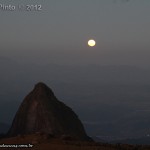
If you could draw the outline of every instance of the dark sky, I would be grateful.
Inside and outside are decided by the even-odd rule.
[[[150,10],[150,0],[131,0],[127,2],[123,0],[43,0],[25,0],[27,1],[19,0],[1,0],[1,4],[7,5],[11,4],[17,6],[20,4],[28,5],[33,4],[42,4],[42,11],[8,11],[0,10],[0,56],[12,58],[21,61],[39,63],[74,64],[81,64],[120,65],[127,65],[150,66],[149,58],[150,54],[150,16],[149,18]],[[97,43],[96,47],[90,49],[87,45],[87,39],[94,38]]]

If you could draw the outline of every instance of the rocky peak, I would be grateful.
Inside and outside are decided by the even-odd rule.
[[[34,88],[25,98],[19,108],[16,114],[11,127],[8,133],[9,136],[14,136],[22,134],[29,134],[38,132],[42,132],[51,134],[56,136],[60,136],[65,135],[77,138],[78,139],[86,140],[89,139],[87,135],[81,122],[78,117],[73,111],[73,110],[58,100],[55,96],[53,92],[48,86],[43,83],[39,82],[41,83],[36,84]]]
[[[36,84],[32,92],[32,94],[37,95],[43,95],[41,94],[48,96],[54,96],[54,94],[52,90],[45,84],[41,82],[40,82]]]

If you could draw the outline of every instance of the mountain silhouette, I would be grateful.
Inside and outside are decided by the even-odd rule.
[[[18,110],[12,123],[12,125],[8,132],[7,136],[15,136],[25,134],[30,134],[39,132],[53,134],[51,135],[58,136],[62,136],[64,135],[73,137],[80,140],[88,140],[90,139],[87,135],[81,122],[78,117],[73,111],[73,110],[58,100],[55,96],[53,92],[48,86],[43,83],[39,82],[41,83],[36,84],[33,90],[26,96]]]

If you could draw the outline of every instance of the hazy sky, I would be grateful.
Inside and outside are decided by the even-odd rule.
[[[101,122],[116,120],[117,116],[125,116],[125,123],[134,120],[138,123],[135,114],[141,114],[140,110],[149,110],[150,106],[149,101],[149,96],[150,72],[144,70],[126,66],[123,67],[119,65],[132,65],[146,67],[150,68],[150,0],[0,0],[0,85],[1,89],[0,94],[0,102],[6,101],[21,100],[32,89],[33,85],[40,81],[44,82],[54,90],[60,99],[64,98],[65,102],[74,108],[84,121],[90,121],[89,116],[92,115],[91,120]],[[2,10],[1,5],[31,5],[42,5],[42,11],[27,11],[23,10],[7,11]],[[0,104],[1,108],[0,118],[3,122],[7,122],[14,116],[10,116],[17,110],[16,103],[8,103],[9,106]],[[96,39],[97,44],[94,48],[87,47],[87,41],[92,38]],[[145,128],[149,115],[143,113],[139,117],[145,116],[141,123],[142,127],[140,131]],[[53,65],[53,64],[66,65],[78,64],[80,66],[70,67]],[[110,65],[112,66],[100,67],[94,66],[93,64],[104,65]],[[116,127],[117,131],[121,129],[118,122]],[[109,124],[104,131],[108,132],[112,129],[106,129],[112,124]],[[120,67],[112,67],[117,64]],[[5,111],[7,107],[11,111]],[[102,124],[102,130],[106,127]],[[128,126],[122,125],[123,129]],[[126,121],[126,114],[129,121]],[[34,64],[42,64],[42,66]],[[83,67],[80,65],[88,65]],[[129,113],[130,109],[133,113]],[[121,87],[122,84],[126,86]],[[98,124],[98,131],[100,128]],[[135,86],[130,85],[135,84]]]
[[[51,62],[56,63],[85,63],[108,64],[146,65],[150,65],[149,59],[150,53],[150,16],[149,18],[150,10],[150,0],[130,0],[129,2],[125,2],[125,0],[43,0],[25,0],[27,1],[19,0],[1,0],[1,4],[7,5],[9,4],[17,6],[20,4],[30,5],[31,4],[42,4],[42,11],[18,11],[20,10],[12,11],[6,11],[0,10],[0,56],[10,57],[26,61],[44,62],[49,63]],[[87,39],[94,38],[97,43],[96,47],[91,49],[87,45]]]

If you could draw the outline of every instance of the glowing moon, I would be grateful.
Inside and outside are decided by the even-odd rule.
[[[91,38],[88,42],[88,44],[91,48],[92,47],[96,45],[96,41],[92,39]]]

